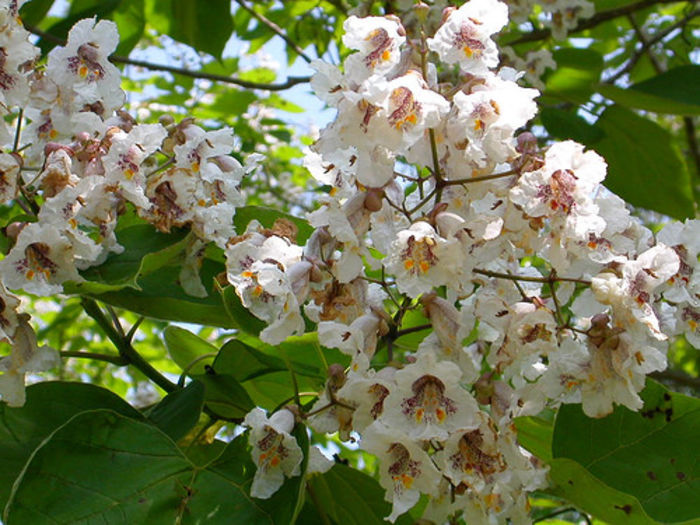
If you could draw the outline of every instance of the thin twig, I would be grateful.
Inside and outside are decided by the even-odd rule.
[[[466,184],[479,182],[491,180],[510,176],[519,175],[518,170],[514,169],[506,172],[495,174],[483,176],[466,178],[449,180],[444,180],[442,184],[445,186],[452,185]]]
[[[545,277],[538,277],[514,275],[506,273],[503,273],[476,268],[472,269],[473,273],[484,275],[490,277],[522,281],[542,283],[547,284],[558,281],[567,282],[572,282],[581,284],[590,285],[591,281],[583,279],[556,276],[555,278]]]
[[[93,318],[116,347],[120,357],[138,369],[146,376],[168,393],[177,390],[178,387],[154,368],[132,347],[131,343],[121,336],[101,309],[94,300],[86,297],[81,297],[81,304],[85,312],[92,318]]]
[[[297,44],[276,24],[249,6],[242,0],[235,0],[237,4],[279,36],[303,59],[308,63],[312,61],[312,58],[307,55],[301,47]]]
[[[623,68],[622,68],[606,80],[605,83],[612,84],[625,74],[629,72],[651,47],[660,41],[673,31],[687,24],[691,19],[700,15],[700,9],[696,9],[675,23],[665,28],[660,30],[652,37],[642,43],[641,47],[632,53]]]

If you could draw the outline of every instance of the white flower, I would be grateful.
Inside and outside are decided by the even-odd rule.
[[[441,475],[428,456],[418,445],[398,431],[377,422],[365,429],[362,436],[361,445],[362,449],[374,454],[379,460],[381,465],[379,471],[380,483],[386,491],[386,500],[392,502],[392,513],[386,519],[393,523],[397,517],[412,508],[417,502],[421,493],[431,494],[436,492]]]
[[[478,75],[483,74],[498,64],[498,49],[490,37],[503,28],[508,21],[508,9],[506,4],[493,0],[470,0],[451,13],[436,33],[434,38],[428,39],[428,47],[439,54],[441,59],[448,64],[459,63],[463,71]]]
[[[146,179],[142,164],[146,158],[153,154],[163,141],[167,134],[166,130],[159,124],[142,124],[134,127],[129,133],[117,128],[111,128],[110,132],[111,146],[109,151],[103,158],[106,181],[118,185],[124,197],[140,208],[147,210],[152,206],[145,195]]]
[[[399,232],[391,248],[391,252],[386,262],[387,270],[396,276],[396,282],[400,291],[412,297],[431,291],[435,287],[455,282],[457,269],[459,268],[462,254],[459,244],[455,239],[449,240],[440,237],[432,226],[423,221],[415,222],[409,229]]]
[[[71,242],[62,235],[55,226],[39,223],[32,223],[24,227],[20,233],[16,243],[10,252],[0,264],[0,270],[4,284],[9,288],[13,289],[18,288],[37,295],[53,295],[62,291],[62,283],[69,280],[79,282],[83,280],[77,271],[74,259],[74,250]]]
[[[4,203],[15,198],[17,193],[17,183],[20,166],[18,159],[16,156],[4,153],[0,153],[0,203]]]
[[[66,46],[56,48],[49,53],[47,69],[48,74],[61,89],[70,89],[75,98],[74,110],[78,111],[86,104],[90,105],[99,102],[103,105],[104,115],[109,116],[113,110],[117,109],[123,105],[125,98],[124,92],[120,88],[120,73],[117,67],[109,62],[108,57],[117,48],[119,37],[116,23],[104,19],[98,22],[94,18],[80,20],[70,30]]]
[[[415,440],[434,439],[445,440],[448,434],[457,429],[473,428],[476,424],[475,415],[479,408],[473,398],[459,383],[462,373],[459,367],[451,361],[437,361],[433,354],[420,355],[417,361],[396,372],[394,378],[396,385],[385,401],[381,421],[392,429],[399,430]]]
[[[405,41],[404,31],[400,23],[387,17],[371,17],[359,18],[351,15],[343,24],[344,34],[342,39],[345,46],[360,52],[350,55],[345,62],[346,76],[352,81],[358,84],[372,75],[386,75],[399,63],[401,46]]]
[[[12,354],[0,359],[0,371],[4,372],[0,377],[0,394],[5,402],[12,407],[18,407],[24,405],[26,397],[24,379],[26,373],[45,371],[60,365],[60,359],[57,351],[47,346],[38,347],[36,336],[33,329],[29,324],[29,315],[20,313],[17,317],[18,322],[12,340]]]
[[[303,454],[294,437],[290,434],[294,426],[294,416],[290,411],[283,409],[275,413],[268,419],[263,409],[256,407],[245,416],[244,424],[250,427],[249,442],[252,448],[252,457],[257,469],[251,488],[250,496],[265,499],[270,497],[282,486],[285,477],[299,476]]]
[[[485,78],[484,84],[476,86],[469,95],[461,91],[454,95],[453,101],[456,112],[448,121],[447,129],[450,140],[463,149],[465,156],[483,166],[485,163],[504,162],[514,157],[515,151],[513,135],[515,130],[525,125],[537,113],[537,106],[533,99],[540,94],[536,90],[519,87],[514,81],[489,73]]]

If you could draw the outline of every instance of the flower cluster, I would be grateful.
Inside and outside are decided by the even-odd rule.
[[[118,70],[107,60],[119,41],[114,23],[83,19],[70,30],[67,45],[53,49],[43,72],[32,67],[39,56],[17,18],[18,3],[0,0],[0,108],[8,117],[16,107],[26,108],[25,149],[20,153],[3,119],[0,138],[10,153],[0,153],[0,194],[4,203],[19,202],[34,219],[6,228],[14,243],[0,264],[0,340],[12,344],[12,354],[0,360],[0,395],[13,406],[24,403],[24,373],[55,367],[57,352],[39,345],[12,289],[47,297],[83,280],[81,272],[124,250],[117,238],[118,221],[129,209],[164,233],[175,227],[190,229],[179,282],[193,296],[208,295],[198,271],[206,246],[214,244],[225,254],[226,280],[250,313],[265,323],[259,339],[275,345],[315,324],[321,345],[346,353],[348,366],[331,364],[326,386],[309,412],[296,416],[318,432],[338,432],[342,440],[359,439],[361,448],[379,458],[379,479],[392,506],[390,521],[412,508],[423,494],[428,501],[422,517],[440,523],[457,513],[476,523],[527,522],[527,493],[544,485],[546,469],[518,444],[514,418],[577,402],[590,417],[605,417],[617,403],[637,411],[646,374],[665,369],[668,336],[682,335],[700,347],[700,220],[669,224],[655,236],[627,211],[622,200],[602,187],[607,165],[599,155],[570,140],[541,147],[531,133],[517,131],[536,115],[538,90],[519,87],[517,70],[499,66],[498,49],[492,37],[508,23],[508,6],[495,0],[471,0],[458,9],[446,9],[435,35],[410,34],[396,17],[349,17],[342,42],[352,51],[341,69],[316,60],[312,88],[338,114],[306,153],[305,166],[326,191],[307,218],[314,231],[302,245],[294,222],[280,218],[268,229],[253,219],[244,231],[235,231],[232,218],[245,200],[239,185],[261,159],[251,155],[243,166],[231,154],[235,144],[232,129],[205,130],[189,119],[140,125],[124,111]],[[296,414],[284,408],[268,417],[257,407],[245,419],[256,469],[251,496],[269,498],[289,476],[300,475],[303,453],[292,435]],[[587,1],[545,3],[555,22],[563,11],[585,16]],[[406,350],[401,337],[425,332],[417,347]],[[445,68],[456,72],[457,84],[441,81]],[[308,463],[327,469],[312,447]],[[547,59],[533,56],[534,71]]]

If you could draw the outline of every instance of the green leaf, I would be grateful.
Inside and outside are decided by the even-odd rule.
[[[44,382],[29,386],[26,391],[26,402],[23,407],[11,408],[4,403],[0,403],[0,487],[0,508],[5,506],[13,484],[33,450],[52,432],[78,413],[99,408],[108,408],[128,417],[141,419],[141,414],[111,391],[89,384],[61,382]]]
[[[232,339],[223,346],[214,363],[213,368],[219,373],[227,373],[231,375],[241,382],[272,372],[286,371],[287,368],[283,360],[274,356],[268,355],[236,339]]]
[[[321,475],[314,475],[309,478],[308,483],[313,494],[314,500],[325,514],[337,524],[350,525],[380,525],[386,523],[384,518],[391,513],[391,504],[384,500],[385,491],[376,480],[361,471],[341,464],[336,464],[327,472]],[[400,525],[413,522],[409,515],[403,515],[395,522]]]
[[[199,358],[208,354],[217,353],[218,349],[215,346],[189,331],[174,325],[170,325],[164,330],[163,335],[165,345],[171,357],[183,371],[189,367],[188,373],[201,374],[205,372],[205,368],[206,360],[202,360],[190,367],[193,362]]]
[[[259,221],[263,227],[271,228],[276,220],[281,218],[286,219],[292,222],[298,227],[297,244],[303,245],[314,231],[313,227],[309,225],[307,221],[279,211],[274,209],[257,206],[244,206],[236,209],[236,214],[234,218],[234,223],[238,232],[243,233],[251,220],[255,219]]]
[[[579,104],[587,102],[594,91],[594,86],[598,82],[604,63],[602,55],[592,49],[570,48],[565,48],[554,51],[553,56],[558,68],[548,76],[544,96],[559,100],[563,100]]]
[[[153,425],[127,418],[109,410],[97,410],[79,414],[57,430],[36,449],[17,482],[3,518],[6,525],[39,525],[61,523],[112,523],[161,525],[206,523],[214,525],[231,523],[233,516],[237,523],[264,523],[286,525],[292,522],[293,515],[287,485],[294,483],[303,488],[301,477],[289,479],[280,491],[268,500],[252,500],[248,493],[255,471],[248,452],[245,439],[240,437],[229,444],[219,458],[205,468],[196,466],[184,456],[171,439]],[[300,489],[292,491],[298,497]]]
[[[515,423],[518,433],[518,443],[526,449],[544,461],[550,461],[552,457],[551,447],[554,428],[551,421],[537,416],[517,417]]]
[[[144,0],[131,0],[120,4],[111,15],[111,19],[116,23],[120,37],[119,44],[114,54],[124,56],[128,56],[131,51],[137,45],[143,34],[146,24],[144,8]]]
[[[590,143],[600,139],[603,135],[600,129],[589,123],[585,119],[571,111],[567,111],[552,107],[546,107],[541,109],[540,116],[542,123],[552,137],[563,140],[568,139],[574,140],[581,143]]]
[[[691,106],[694,110],[693,114],[697,115],[700,110],[700,93],[697,88],[700,83],[700,65],[687,65],[674,68],[630,87],[632,89],[666,99],[675,103]]]
[[[129,288],[93,295],[98,300],[153,318],[228,328],[236,327],[223,307],[220,295],[212,290],[214,277],[226,268],[220,263],[204,259],[200,273],[204,284],[208,292],[208,296],[203,298],[195,297],[186,294],[179,284],[179,267],[170,265],[163,267],[138,280],[140,290]]]
[[[158,233],[150,224],[138,224],[121,229],[117,233],[118,242],[125,248],[121,254],[111,254],[103,264],[85,270],[81,274],[87,281],[64,286],[66,293],[95,294],[117,290],[127,287],[139,289],[138,278],[151,273],[166,264],[185,249],[186,243],[186,231],[182,230],[175,231],[170,234]]]
[[[686,521],[700,516],[700,464],[697,460],[697,447],[700,442],[700,400],[667,391],[663,386],[650,381],[642,394],[645,404],[641,412],[633,412],[623,407],[617,407],[611,415],[601,419],[592,419],[585,416],[579,405],[566,405],[561,408],[556,420],[552,449],[555,458],[567,458],[576,462],[609,487],[635,497],[650,517],[656,520],[669,523]]]
[[[19,13],[23,24],[30,26],[35,26],[43,20],[54,3],[54,0],[32,0],[32,1],[25,3],[20,9]]]
[[[205,403],[209,407],[219,416],[227,418],[242,418],[251,410],[256,406],[250,397],[248,393],[234,377],[228,374],[220,374],[216,372],[190,376],[204,384],[205,390]]]
[[[256,405],[271,410],[293,397],[295,393],[291,375],[289,368],[293,369],[299,391],[316,392],[322,388],[326,377],[326,365],[319,361],[318,353],[320,349],[315,332],[298,337],[291,337],[286,341],[275,347],[265,344],[258,340],[254,343],[260,347],[256,348],[237,339],[231,340],[224,345],[212,366],[213,370],[218,374],[228,375],[237,379]],[[251,343],[252,337],[246,340]]]
[[[192,381],[183,389],[175,390],[164,397],[161,402],[157,404],[149,414],[148,419],[173,440],[177,441],[185,436],[197,423],[203,406],[205,387],[200,381]]]
[[[231,324],[235,327],[246,332],[257,335],[266,327],[266,323],[251,314],[242,304],[233,286],[227,286],[222,288],[218,287],[225,311]]]
[[[586,143],[606,159],[608,166],[608,175],[604,183],[608,188],[633,205],[657,211],[675,218],[682,219],[694,216],[692,193],[689,173],[683,160],[673,143],[672,135],[659,125],[620,106],[611,106],[605,110],[595,125],[604,135],[602,139]]]
[[[208,0],[204,2],[196,0],[148,0],[149,22],[160,32],[191,46],[196,49],[220,58],[226,44],[233,30],[233,22],[230,10],[232,6],[228,0]]]
[[[599,519],[615,525],[653,525],[657,523],[647,515],[636,498],[623,492],[613,489],[594,476],[577,462],[567,458],[557,458],[549,462],[550,469],[549,473],[550,487],[547,492],[555,496],[563,498]]]
[[[694,115],[700,115],[700,98],[697,87],[700,83],[700,66],[694,66],[679,67],[624,89],[615,86],[603,84],[598,84],[598,90],[601,94],[617,103],[627,107],[645,110],[663,114]]]

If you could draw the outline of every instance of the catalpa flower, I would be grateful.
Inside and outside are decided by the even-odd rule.
[[[489,37],[500,30],[508,23],[508,9],[506,4],[493,0],[471,0],[449,14],[446,20],[436,33],[434,38],[428,39],[428,47],[439,54],[442,61],[449,64],[458,63],[463,71],[478,75],[483,74],[498,64],[498,50],[496,45]]]
[[[376,135],[383,145],[398,152],[405,151],[422,138],[426,130],[437,126],[449,110],[450,106],[446,99],[428,87],[421,74],[414,70],[410,70],[405,74],[388,82],[381,80],[373,83],[367,87],[365,98],[378,112],[369,122],[366,133]]]
[[[0,264],[0,273],[6,286],[12,289],[22,289],[26,292],[42,296],[48,296],[62,292],[62,283],[68,280],[78,282],[83,280],[77,271],[74,259],[74,250],[71,242],[67,239],[52,225],[40,223],[32,223],[24,227],[20,233],[16,243],[10,252]]]
[[[349,56],[345,61],[346,77],[350,80],[358,84],[373,75],[386,75],[400,62],[400,47],[405,42],[404,29],[398,21],[387,17],[369,17],[359,18],[351,15],[343,24],[344,34],[342,39],[344,44],[351,49],[358,50],[358,52]]]
[[[463,149],[467,158],[480,165],[491,163],[505,162],[515,156],[515,142],[513,136],[515,130],[525,125],[537,112],[537,106],[533,99],[540,94],[536,90],[519,87],[513,80],[507,79],[502,69],[498,76],[489,72],[486,76],[484,84],[479,84],[468,94],[461,91],[455,94],[453,100],[456,112],[448,121],[447,127],[449,139],[456,144],[459,149]]]
[[[28,323],[30,316],[26,314],[19,314],[17,318],[18,322],[12,338],[12,353],[0,360],[0,369],[3,373],[0,377],[0,394],[3,400],[11,407],[19,407],[24,405],[26,399],[25,386],[25,373],[46,371],[59,365],[60,359],[57,350],[47,346],[38,347],[36,335],[33,329]]]
[[[447,240],[439,236],[433,227],[426,222],[420,221],[415,223],[408,229],[399,232],[391,248],[391,252],[386,263],[387,270],[396,276],[396,282],[400,291],[412,297],[416,297],[423,293],[432,291],[433,287],[454,283],[457,278],[455,270],[459,268],[462,255],[459,243],[456,239]]]
[[[285,477],[299,476],[303,454],[295,438],[291,435],[294,425],[294,416],[289,410],[283,409],[277,412],[268,418],[263,409],[256,407],[245,416],[244,424],[250,427],[249,442],[252,448],[252,457],[257,468],[250,492],[252,497],[265,499],[271,497],[283,484]]]
[[[379,471],[380,483],[386,491],[385,500],[392,502],[392,512],[386,519],[392,523],[402,514],[410,509],[417,503],[421,493],[430,494],[436,492],[441,476],[426,453],[412,440],[402,434],[399,430],[387,427],[379,422],[376,422],[364,430],[361,442],[362,449],[374,454],[379,460],[381,465]]]
[[[472,428],[476,425],[475,415],[478,411],[478,406],[472,396],[459,385],[462,373],[458,365],[450,361],[436,361],[434,354],[422,354],[416,362],[396,372],[394,379],[397,387],[391,391],[384,404],[384,411],[381,421],[392,429],[399,429],[415,440],[434,439],[444,440],[453,430]]]
[[[142,124],[136,126],[127,133],[119,128],[111,128],[108,132],[111,143],[109,151],[103,158],[103,163],[106,175],[106,180],[119,186],[120,190],[124,197],[140,208],[147,210],[152,206],[145,195],[146,183],[146,175],[143,171],[142,164],[146,158],[154,153],[163,141],[167,133],[161,124]]]
[[[75,99],[73,106],[79,111],[85,104],[90,105],[98,102],[102,105],[103,115],[109,115],[124,104],[125,94],[120,88],[120,73],[117,67],[109,62],[108,57],[117,48],[119,37],[116,23],[104,19],[98,22],[93,18],[80,20],[70,30],[66,46],[56,48],[49,53],[47,72],[51,79],[62,89],[70,89]]]

